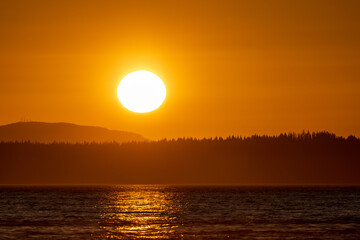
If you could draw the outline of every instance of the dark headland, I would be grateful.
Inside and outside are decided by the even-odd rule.
[[[360,185],[360,139],[353,136],[342,137],[326,132],[304,133],[298,134],[281,134],[277,136],[262,136],[195,139],[191,138],[167,140],[119,143],[115,142],[95,143],[44,143],[22,142],[0,142],[0,184],[226,184],[249,185]],[[142,140],[141,136],[129,133],[115,132],[100,128],[82,127],[66,124],[19,123],[0,128],[0,134],[4,134],[4,128],[10,132],[9,128],[24,129],[32,140],[53,141],[56,133],[62,133],[55,139],[63,141],[66,134],[60,130],[77,135],[72,137],[72,141],[83,140],[87,137],[106,132],[108,137],[100,139],[114,140],[114,136],[118,136],[122,140]],[[31,133],[40,129],[44,133],[48,127],[49,131],[45,138],[40,138],[39,134],[32,136]],[[28,127],[35,126],[34,130]]]

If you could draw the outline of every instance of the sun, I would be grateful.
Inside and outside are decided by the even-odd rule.
[[[162,80],[158,76],[151,72],[142,70],[140,71],[136,71],[129,74],[124,77],[119,84],[117,91],[118,97],[122,105],[129,110],[135,112],[139,113],[143,113],[150,112],[160,107],[165,99],[166,95],[166,88]]]

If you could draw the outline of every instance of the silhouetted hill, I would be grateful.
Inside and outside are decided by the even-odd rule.
[[[109,130],[105,128],[89,126],[83,126],[67,123],[55,123],[33,122],[18,122],[16,123],[0,126],[0,141],[26,141],[46,143],[53,142],[67,142],[71,143],[82,142],[104,142],[115,141],[121,143],[131,141],[143,141],[144,139],[141,135],[129,132],[113,130]]]
[[[341,184],[360,185],[360,139],[352,136],[344,138],[325,132],[320,133],[284,134],[272,137],[268,136],[237,137],[206,139],[188,139],[166,140],[151,142],[125,143],[121,144],[109,143],[98,144],[94,143],[76,144],[55,143],[51,144],[13,143],[0,143],[0,184],[154,184],[158,183],[171,184],[231,184],[254,185],[300,185],[305,184],[315,185],[322,184],[326,185]]]

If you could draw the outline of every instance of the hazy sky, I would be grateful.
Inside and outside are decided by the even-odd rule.
[[[34,121],[57,122],[69,122],[137,132],[149,138],[192,136],[198,137],[221,135],[277,134],[283,132],[309,130],[327,130],[340,135],[360,134],[360,1],[269,1],[193,1],[74,1],[32,1],[2,0],[0,4],[0,125],[17,121],[24,117]],[[149,70],[162,78],[167,88],[167,97],[163,105],[156,111],[146,114],[133,113],[122,107],[117,97],[117,85],[124,76],[135,70]]]

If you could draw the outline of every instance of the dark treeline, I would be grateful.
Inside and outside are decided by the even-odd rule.
[[[155,183],[174,184],[214,184],[275,185],[323,184],[327,185],[338,184],[348,184],[355,185],[360,184],[360,139],[353,136],[345,138],[326,132],[309,133],[304,132],[300,134],[282,134],[278,136],[263,136],[216,138],[208,139],[181,138],[174,140],[167,140],[125,143],[80,143],[76,144],[64,143],[53,143],[49,144],[25,142],[0,142],[0,184],[151,184]]]

